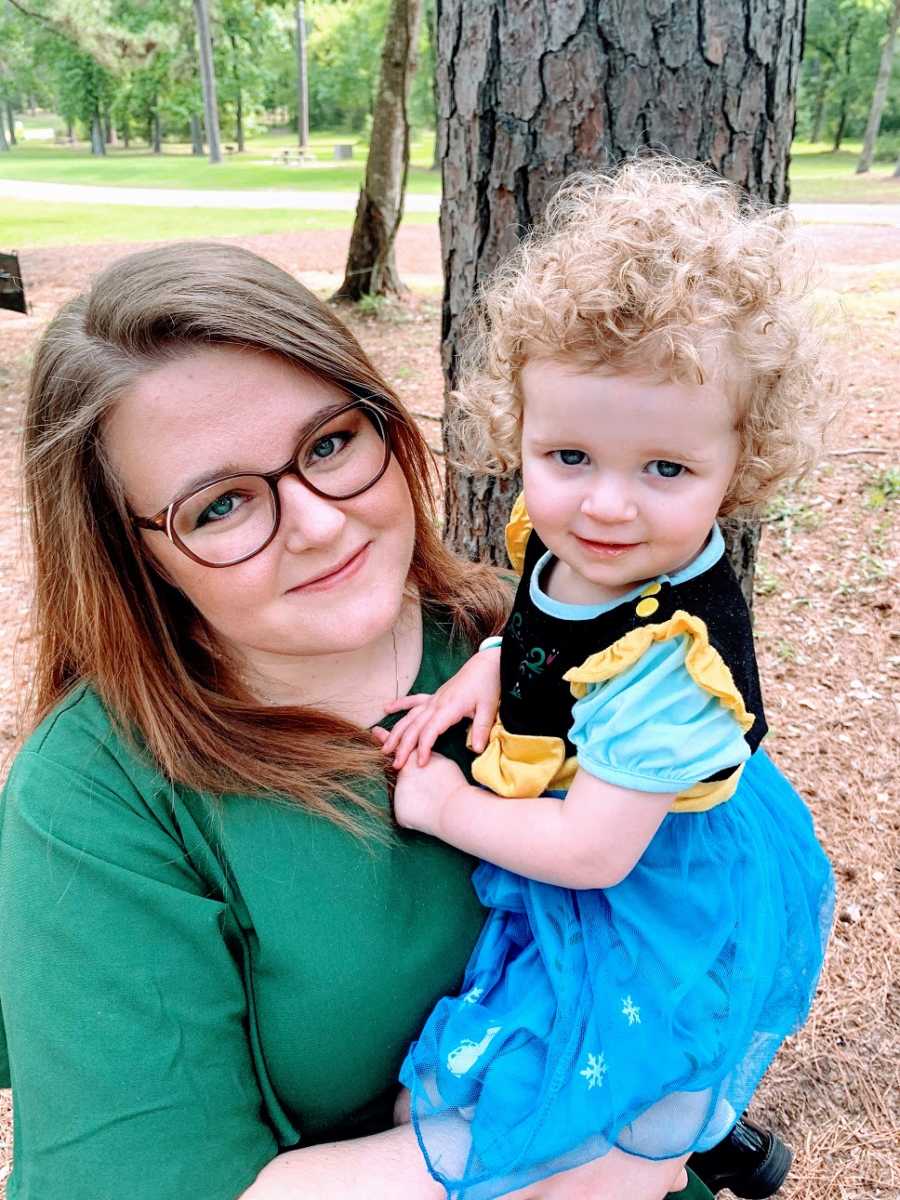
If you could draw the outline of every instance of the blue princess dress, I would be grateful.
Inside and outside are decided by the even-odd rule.
[[[458,996],[441,998],[402,1065],[401,1080],[410,1090],[412,1119],[430,1170],[453,1198],[487,1200],[602,1155],[612,1147],[661,1160],[710,1147],[723,1138],[746,1106],[781,1041],[804,1023],[815,990],[833,914],[833,878],[805,805],[758,745],[765,730],[749,617],[717,527],[696,561],[609,604],[587,607],[556,603],[540,587],[550,557],[519,504],[508,531],[511,558],[523,575],[501,650],[502,699],[490,744],[472,768],[477,780],[503,796],[563,795],[578,768],[630,790],[677,794],[671,810],[628,878],[608,889],[571,890],[534,881],[484,862],[473,875],[477,894],[490,911]]]

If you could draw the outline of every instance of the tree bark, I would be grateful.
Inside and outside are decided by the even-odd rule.
[[[200,115],[196,113],[192,113],[190,117],[192,152],[192,156],[204,156],[204,145]]]
[[[776,205],[788,201],[788,170],[803,33],[804,0],[629,0],[561,0],[549,6],[527,0],[441,0],[438,13],[438,76],[443,193],[440,224],[445,272],[441,351],[448,393],[456,385],[461,316],[479,286],[540,215],[549,197],[567,174],[623,158],[642,145],[662,146],[678,158],[703,160],[762,199]],[[447,466],[446,538],[451,547],[471,559],[506,563],[502,532],[519,480],[472,476]],[[757,528],[727,530],[746,594],[750,595]],[[448,464],[457,456],[453,407],[449,402],[443,432]]]
[[[209,160],[211,164],[221,163],[222,159],[220,140],[216,86],[212,54],[212,44],[210,32],[207,0],[193,0],[195,14],[206,122],[207,140],[209,148]]]
[[[161,119],[158,107],[156,107],[151,118],[151,147],[154,154],[162,154],[161,142],[162,140],[161,133]]]
[[[7,98],[6,105],[6,115],[9,128],[9,144],[14,147],[17,143],[15,128],[15,115],[11,101]]]
[[[297,98],[298,114],[297,127],[299,148],[306,151],[309,141],[309,112],[307,58],[304,0],[297,0],[295,7],[296,50],[297,62]]]
[[[10,148],[10,144],[8,140],[4,121],[0,118],[0,153],[5,152],[9,152]]]
[[[900,0],[895,0],[893,9],[889,19],[888,32],[882,51],[879,69],[865,131],[863,148],[856,169],[857,174],[866,173],[871,167],[877,138],[889,86],[898,29],[900,25]]]
[[[91,151],[93,155],[101,156],[105,156],[106,151],[105,146],[105,138],[100,113],[96,112],[92,115],[90,131]]]
[[[404,290],[396,269],[394,243],[402,216],[409,157],[409,137],[408,101],[412,76],[415,71],[421,14],[421,0],[392,0],[387,23],[365,180],[359,199],[344,279],[334,298],[357,300],[364,295],[400,294]]]
[[[236,36],[232,33],[228,35],[232,48],[232,71],[236,94],[236,110],[235,117],[237,150],[242,153],[245,149],[244,137],[242,91],[240,73],[238,62],[238,48]]]

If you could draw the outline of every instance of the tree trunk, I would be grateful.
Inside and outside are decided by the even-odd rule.
[[[105,139],[100,114],[96,111],[92,117],[90,131],[91,149],[92,155],[105,156]]]
[[[812,125],[810,137],[811,142],[815,144],[821,140],[822,126],[824,117],[825,101],[831,72],[823,70],[820,75],[815,94]]]
[[[204,156],[204,145],[200,115],[196,113],[192,113],[190,119],[192,155],[197,156]]]
[[[835,153],[840,150],[846,128],[848,113],[848,100],[845,89],[841,99],[837,127],[836,125],[832,147],[832,152]]]
[[[387,23],[365,180],[359,199],[348,255],[345,277],[335,297],[356,300],[365,294],[382,295],[403,292],[394,257],[394,242],[402,214],[409,158],[409,136],[408,101],[412,76],[415,71],[421,13],[421,0],[392,0]]]
[[[207,0],[193,0],[196,21],[206,122],[207,139],[209,148],[209,160],[211,164],[221,163],[222,159],[220,140],[216,86],[212,54],[212,45],[210,33]]]
[[[3,120],[0,120],[0,153],[10,151],[10,144],[7,138],[6,128]]]
[[[898,158],[893,174],[893,178],[900,178],[900,155]]]
[[[662,146],[679,158],[705,161],[767,202],[781,204],[788,200],[788,169],[803,32],[804,0],[633,0],[628,6],[608,0],[564,0],[549,6],[525,0],[442,0],[438,16],[438,79],[443,169],[441,232],[445,274],[442,327],[442,356],[448,392],[456,385],[461,316],[478,287],[539,216],[559,182],[573,171],[618,160],[645,144]],[[447,466],[446,537],[450,546],[470,559],[506,563],[502,530],[519,481],[470,475]],[[746,595],[750,595],[758,527],[727,530]],[[452,402],[443,425],[448,463],[458,455]]]
[[[864,144],[856,170],[857,174],[866,173],[871,167],[877,138],[890,80],[898,28],[900,24],[900,0],[895,0],[893,9],[889,19],[888,32],[882,51],[879,69],[864,137]]]
[[[432,77],[432,93],[435,133],[432,163],[430,170],[435,171],[441,170],[441,151],[439,133],[440,122],[439,120],[440,104],[438,92],[437,71],[437,38],[436,15],[434,7],[428,5],[426,9],[426,17],[431,50],[434,60],[434,69]]]
[[[158,107],[155,108],[152,116],[151,135],[152,152],[155,154],[161,154],[162,150],[161,143],[162,139],[161,134],[161,119]]]
[[[243,113],[241,80],[238,62],[238,52],[237,37],[232,33],[228,33],[232,48],[232,71],[236,94],[235,132],[238,152],[243,152],[245,148],[244,143]]]
[[[297,64],[297,98],[298,114],[297,127],[299,149],[306,150],[309,142],[309,112],[306,31],[304,8],[304,0],[297,0],[295,7],[296,48]]]
[[[9,144],[14,147],[17,143],[15,128],[15,117],[12,102],[7,99],[6,104],[6,113],[9,130]]]

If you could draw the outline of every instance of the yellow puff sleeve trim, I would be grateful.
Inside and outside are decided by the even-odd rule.
[[[524,566],[526,544],[533,528],[532,523],[525,506],[524,497],[521,493],[515,502],[505,529],[506,545],[511,565],[518,575],[522,574]]]
[[[728,667],[709,641],[707,628],[703,620],[679,609],[668,621],[658,624],[641,626],[632,630],[606,649],[590,656],[579,666],[568,671],[564,676],[575,699],[586,696],[589,685],[603,682],[616,676],[637,662],[653,643],[669,640],[681,635],[687,635],[691,643],[684,663],[693,681],[706,692],[715,697],[732,712],[744,734],[754,725],[755,716],[748,712]]]

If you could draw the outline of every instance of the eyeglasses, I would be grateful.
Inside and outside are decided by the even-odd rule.
[[[386,418],[376,406],[362,401],[355,401],[329,413],[312,431],[304,435],[290,460],[281,468],[268,472],[223,476],[177,498],[153,517],[134,517],[135,527],[164,533],[175,546],[196,563],[211,567],[226,567],[246,561],[265,549],[276,535],[282,517],[278,484],[285,476],[294,476],[316,495],[329,500],[348,500],[370,489],[385,473],[392,453]]]

